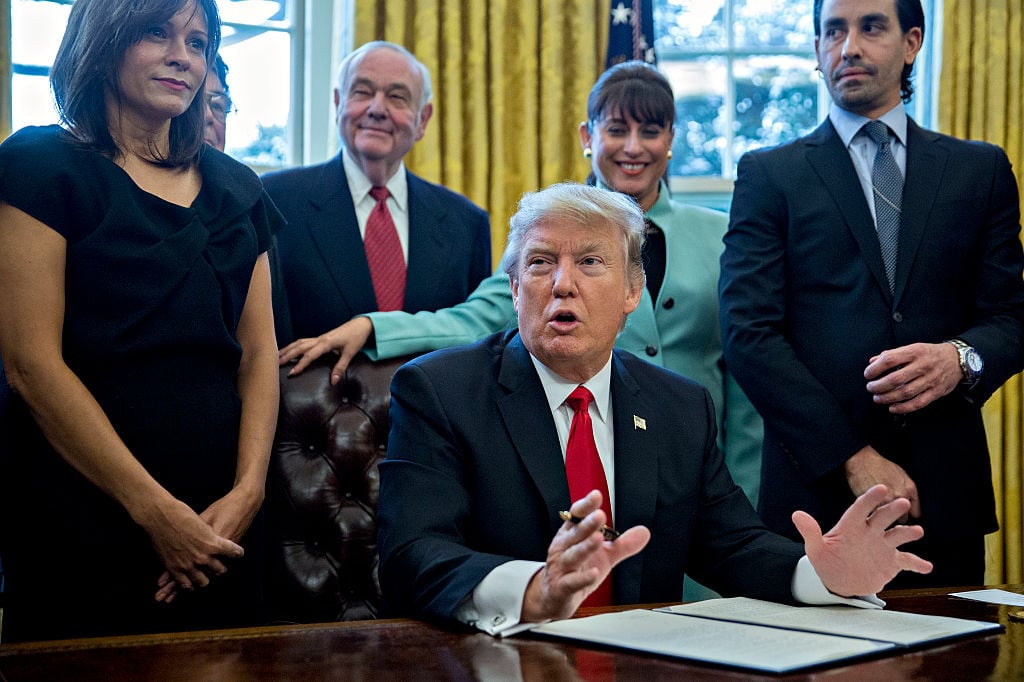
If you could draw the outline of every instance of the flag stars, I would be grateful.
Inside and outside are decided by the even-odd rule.
[[[620,1],[618,5],[611,10],[612,16],[612,24],[615,25],[628,23],[630,21],[632,10],[628,8]]]

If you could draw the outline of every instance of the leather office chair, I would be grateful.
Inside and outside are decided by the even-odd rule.
[[[273,622],[317,622],[376,618],[380,607],[380,588],[377,574],[376,511],[379,482],[376,464],[385,457],[389,427],[390,381],[397,368],[412,356],[374,363],[361,354],[356,355],[338,386],[330,386],[329,375],[337,356],[328,353],[295,378],[286,376],[290,366],[280,368],[281,399],[278,426],[268,475],[266,507],[268,547],[267,604]]]

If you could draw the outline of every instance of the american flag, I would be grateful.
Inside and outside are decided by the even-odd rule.
[[[621,62],[638,59],[652,64],[656,64],[653,23],[652,0],[612,0],[606,69]]]

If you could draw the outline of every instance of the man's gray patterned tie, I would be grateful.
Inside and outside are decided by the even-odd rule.
[[[878,146],[872,169],[872,178],[877,234],[890,291],[894,291],[895,274],[898,248],[902,198],[904,180],[890,148],[889,127],[881,121],[871,121],[862,128]]]

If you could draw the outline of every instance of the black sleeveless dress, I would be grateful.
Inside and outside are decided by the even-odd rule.
[[[234,479],[241,408],[237,379],[241,350],[236,333],[257,256],[269,248],[272,233],[283,222],[254,172],[210,147],[199,164],[203,187],[191,207],[180,207],[141,190],[121,168],[99,153],[81,148],[58,126],[23,129],[0,145],[0,199],[46,224],[67,241],[63,358],[94,396],[131,452],[170,493],[200,512],[230,489]],[[0,411],[0,552],[7,575],[4,640],[31,639],[249,624],[258,619],[259,587],[257,559],[249,554],[209,588],[182,594],[170,605],[154,603],[157,577],[164,571],[146,536],[121,507],[70,467],[46,441],[21,398],[8,390]]]

